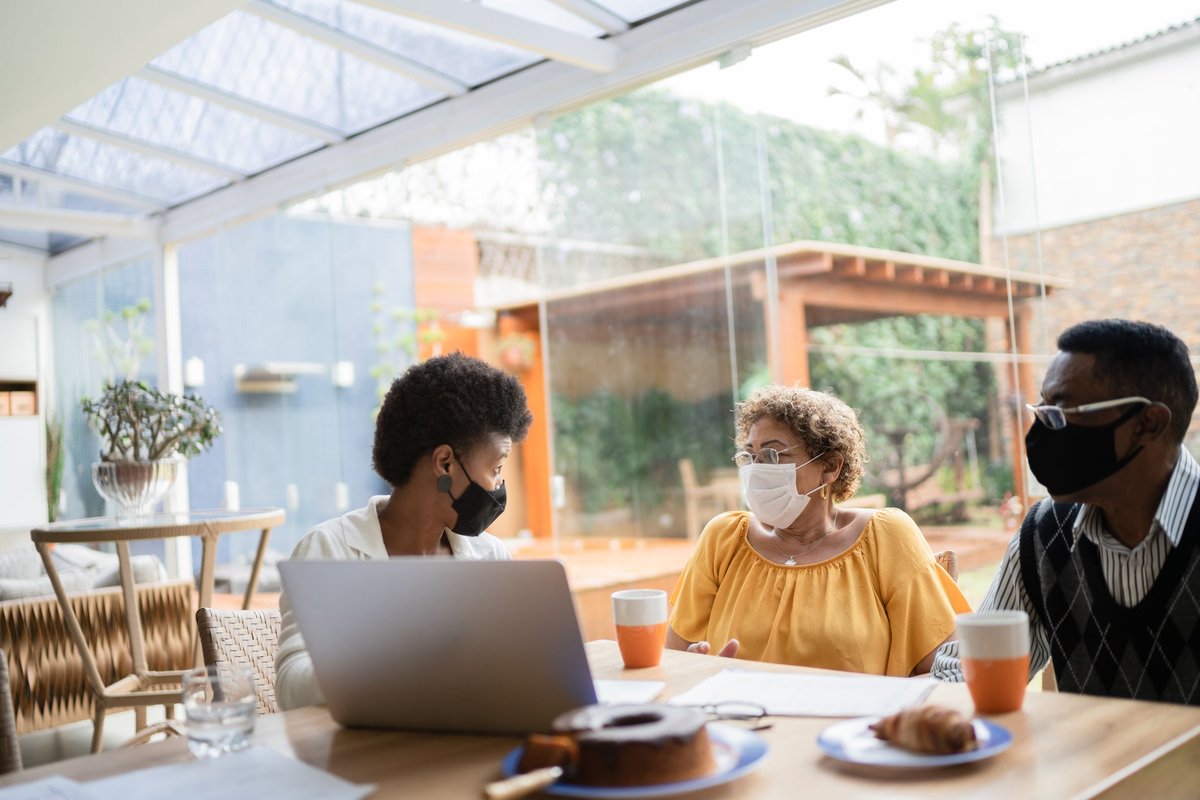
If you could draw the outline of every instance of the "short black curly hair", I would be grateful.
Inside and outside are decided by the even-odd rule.
[[[1165,404],[1171,411],[1171,432],[1176,442],[1182,442],[1190,425],[1198,398],[1197,382],[1187,346],[1182,340],[1165,327],[1153,323],[1120,319],[1101,319],[1081,322],[1063,331],[1058,338],[1057,345],[1061,351],[1094,355],[1094,376],[1108,385],[1115,395],[1137,395]]]
[[[447,443],[462,456],[495,434],[508,435],[515,443],[524,440],[532,421],[524,389],[514,377],[476,358],[455,352],[447,355],[435,357],[409,368],[392,383],[377,416],[373,451],[373,468],[392,488],[407,483],[421,454]]]

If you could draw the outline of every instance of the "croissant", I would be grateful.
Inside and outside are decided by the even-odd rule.
[[[908,750],[929,754],[951,754],[975,749],[978,745],[971,721],[960,713],[952,709],[936,706],[923,706],[915,708],[906,709],[896,714],[882,719],[870,726],[876,737]]]

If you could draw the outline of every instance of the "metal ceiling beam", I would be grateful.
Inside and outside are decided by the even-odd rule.
[[[466,93],[470,87],[436,70],[396,54],[367,41],[350,35],[308,17],[261,0],[250,0],[242,9],[269,21],[404,76],[446,95],[457,96]]]
[[[144,211],[160,211],[166,208],[166,204],[143,196],[99,185],[79,179],[61,175],[41,169],[0,159],[0,173],[65,191],[87,196],[124,206]]]
[[[631,27],[624,19],[605,8],[589,0],[550,0],[557,5],[576,16],[588,21],[602,28],[610,34],[617,34],[625,32]]]
[[[308,197],[531,125],[536,120],[609,97],[708,62],[740,45],[760,46],[886,3],[891,0],[702,0],[632,29],[619,37],[626,52],[619,68],[608,74],[588,73],[558,62],[541,63],[458,97],[421,110],[354,137],[183,204],[163,213],[162,241],[175,242],[206,235],[222,227]],[[85,244],[48,259],[47,285],[53,286],[129,257],[132,250],[105,241]]]
[[[329,144],[340,142],[345,138],[339,131],[282,110],[273,108],[253,100],[148,64],[136,73],[137,77],[175,91],[213,103],[252,117],[272,125],[290,130],[310,138]]]
[[[14,259],[32,261],[44,264],[46,257],[46,253],[42,250],[36,248],[5,241],[0,241],[0,259]]]
[[[550,59],[600,73],[607,73],[616,68],[621,51],[613,42],[580,35],[481,5],[460,0],[354,0],[359,3],[417,20],[538,54]]]
[[[242,180],[246,175],[226,166],[171,148],[160,146],[88,124],[66,119],[56,121],[53,127],[71,135],[88,138],[127,150],[174,163],[181,166],[215,175],[231,182]]]
[[[157,221],[148,218],[110,213],[33,207],[0,202],[0,228],[66,233],[81,236],[109,236],[138,239],[151,239],[156,236],[158,229]]]

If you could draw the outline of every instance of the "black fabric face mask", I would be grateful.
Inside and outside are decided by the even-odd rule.
[[[466,490],[457,498],[453,498],[452,508],[458,513],[457,521],[451,530],[460,535],[475,537],[479,535],[504,512],[506,505],[506,488],[504,483],[497,489],[490,492],[484,489],[472,479],[459,458],[455,456],[470,482]]]
[[[1143,405],[1128,411],[1112,423],[1093,427],[1068,424],[1062,429],[1050,429],[1036,418],[1025,438],[1028,463],[1034,475],[1052,496],[1070,495],[1103,480],[1123,468],[1141,451],[1141,447],[1134,448],[1125,458],[1118,459],[1115,450],[1115,430],[1145,409]]]

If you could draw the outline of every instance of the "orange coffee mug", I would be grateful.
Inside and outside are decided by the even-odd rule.
[[[957,631],[960,657],[967,685],[978,713],[995,714],[1017,711],[1021,708],[1029,676],[1029,621],[1024,611],[993,611],[957,615]]]
[[[612,594],[613,614],[619,648],[626,668],[652,667],[659,664],[665,644],[667,621],[667,593],[661,590],[639,590],[621,590]]]

